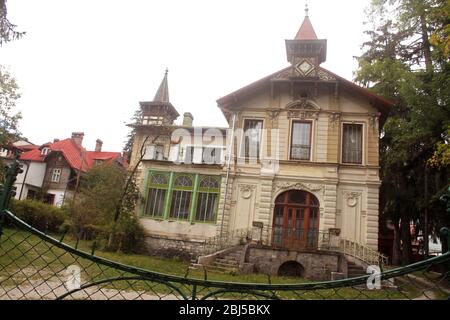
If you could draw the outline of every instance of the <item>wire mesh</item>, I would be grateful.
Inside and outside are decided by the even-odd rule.
[[[59,240],[41,232],[23,222],[9,211],[3,211],[2,233],[0,237],[0,300],[74,299],[91,300],[201,300],[205,299],[220,300],[263,300],[272,299],[295,300],[307,300],[330,299],[337,300],[382,299],[409,300],[450,299],[450,253],[398,269],[386,270],[378,275],[367,275],[356,278],[322,282],[275,284],[223,282],[169,275],[155,272],[101,258],[92,252],[82,251]],[[375,284],[375,289],[369,289],[368,284]]]

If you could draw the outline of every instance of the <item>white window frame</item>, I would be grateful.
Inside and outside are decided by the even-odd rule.
[[[41,151],[41,155],[48,155],[49,151],[50,153],[50,148],[48,147],[44,147]]]
[[[290,120],[288,136],[289,137],[288,142],[287,158],[289,161],[310,162],[314,161],[315,157],[314,156],[316,147],[315,144],[316,141],[315,136],[316,120],[312,119],[291,118]],[[294,122],[304,122],[304,123],[308,122],[311,124],[310,141],[310,153],[309,158],[308,160],[294,159],[291,158],[292,137],[293,131],[293,126]]]
[[[264,146],[264,136],[265,120],[264,118],[256,117],[244,117],[242,120],[242,131],[239,148],[238,153],[239,151],[239,158],[247,159],[252,160],[261,160],[262,158]],[[245,134],[244,130],[245,126],[245,121],[248,120],[261,121],[262,123],[261,133],[260,138],[260,148],[258,157],[246,157],[245,152],[245,150],[243,149]]]
[[[52,173],[51,182],[55,182],[56,183],[60,182],[60,181],[62,170],[61,168],[54,168],[53,170],[52,168]]]
[[[366,122],[362,121],[355,121],[347,120],[341,122],[340,129],[341,133],[340,134],[340,162],[342,165],[355,166],[364,166],[366,163],[366,154],[365,156],[366,150],[366,129],[367,125]],[[360,164],[354,163],[347,163],[343,161],[344,147],[343,143],[344,137],[344,131],[343,129],[345,124],[356,125],[362,125],[362,135],[361,140],[362,138],[361,158],[361,162]]]

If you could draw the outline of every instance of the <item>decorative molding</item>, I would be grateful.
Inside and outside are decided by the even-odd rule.
[[[291,67],[281,72],[274,76],[273,80],[288,80],[293,77],[293,67]]]
[[[357,192],[344,192],[344,196],[346,200],[347,205],[350,207],[355,207],[358,203],[359,198],[363,195],[362,194]]]
[[[314,76],[313,70],[314,71],[315,70],[315,66],[314,62],[309,60],[310,59],[303,59],[295,65],[295,69],[296,75],[303,77],[309,77]]]
[[[325,186],[321,184],[315,184],[296,182],[279,182],[274,184],[274,193],[277,194],[281,191],[294,190],[301,190],[311,192],[311,193],[320,191],[325,189]]]
[[[278,120],[278,118],[281,112],[281,109],[268,109],[267,112],[267,114],[269,118],[272,122]]]
[[[312,101],[306,98],[301,98],[291,102],[286,105],[287,115],[289,119],[291,118],[310,119],[312,118],[317,120],[319,116],[321,109]]]
[[[296,110],[288,110],[288,112],[287,116],[289,119],[294,118],[298,118],[302,120],[309,119],[313,119],[317,120],[319,117],[319,112],[317,111]]]
[[[254,190],[256,189],[256,185],[244,184],[240,184],[239,186],[239,190],[241,197],[245,199],[249,199],[252,195]]]
[[[379,114],[371,114],[369,118],[369,124],[371,128],[376,129],[377,129],[379,120]]]
[[[341,116],[341,114],[339,113],[333,113],[329,115],[329,119],[331,124],[334,126],[338,124],[339,124]]]
[[[317,72],[317,76],[318,76],[320,80],[327,81],[334,81],[337,79],[334,76],[323,70],[319,69]]]

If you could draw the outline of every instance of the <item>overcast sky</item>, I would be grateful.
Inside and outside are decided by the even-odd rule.
[[[300,0],[126,0],[7,0],[9,19],[27,33],[21,40],[10,43],[0,49],[0,61],[17,79],[22,95],[17,108],[22,111],[21,131],[30,141],[37,144],[69,137],[72,131],[85,131],[84,147],[94,149],[96,138],[104,140],[103,151],[121,151],[128,129],[125,125],[138,107],[138,101],[151,101],[163,77],[165,68],[169,67],[169,89],[171,102],[181,114],[188,111],[194,115],[194,125],[226,126],[226,122],[215,101],[225,95],[287,66],[284,40],[294,38],[304,18],[304,1]],[[360,55],[360,47],[364,40],[364,10],[370,0],[309,0],[309,15],[318,37],[328,39],[328,59],[322,66],[350,80],[357,66],[353,56]]]

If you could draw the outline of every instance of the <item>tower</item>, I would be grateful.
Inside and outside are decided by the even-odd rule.
[[[140,106],[142,111],[142,125],[172,125],[179,115],[179,114],[172,104],[171,104],[169,99],[168,78],[168,70],[166,69],[164,77],[154,97],[153,101],[147,102],[140,102]]]
[[[317,67],[326,60],[327,43],[327,39],[318,39],[309,17],[309,10],[306,4],[305,11],[305,18],[298,32],[293,40],[286,40],[286,46],[287,60],[294,66],[296,71],[300,77],[313,77],[317,76]]]

